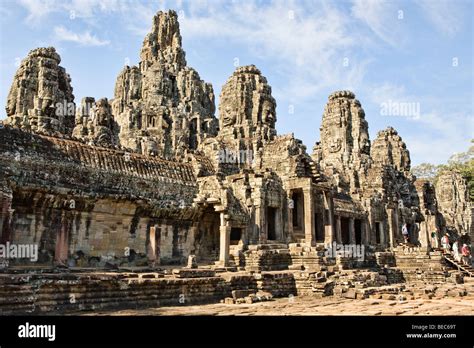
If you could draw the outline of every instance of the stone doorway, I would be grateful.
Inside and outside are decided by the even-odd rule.
[[[414,229],[412,224],[407,223],[406,225],[408,233],[410,243],[415,244],[416,244],[416,242],[414,234]]]
[[[219,229],[220,225],[220,217],[219,213],[215,212],[213,207],[207,207],[199,223],[194,243],[195,253],[199,260],[203,262],[214,262],[219,259],[220,243],[220,233]]]
[[[381,222],[375,222],[375,240],[376,244],[380,244],[381,242],[382,227]]]
[[[315,232],[316,242],[324,242],[325,236],[322,218],[322,214],[318,213],[315,213],[314,217],[315,225]]]
[[[240,228],[233,227],[231,228],[230,237],[230,245],[238,245],[238,244],[242,238],[242,229]]]
[[[354,222],[355,241],[356,244],[362,244],[362,221],[359,219],[355,219]]]
[[[350,242],[349,222],[349,218],[343,217],[341,217],[341,240],[342,244],[349,244]]]
[[[304,200],[303,193],[301,189],[296,189],[298,190],[293,191],[292,196],[293,203],[292,216],[293,232],[295,239],[302,239],[305,237],[304,232]]]
[[[271,240],[272,241],[277,240],[276,231],[276,219],[277,215],[276,212],[276,208],[272,207],[267,207],[267,214],[266,218],[267,222],[267,240]]]

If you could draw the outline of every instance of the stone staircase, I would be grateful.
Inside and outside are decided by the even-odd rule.
[[[232,267],[244,267],[245,263],[245,257],[243,253],[242,247],[238,245],[232,245],[230,246],[229,257],[229,266]]]
[[[452,255],[448,253],[444,253],[444,257],[448,264],[449,265],[457,269],[470,277],[474,277],[474,269],[473,267],[469,265],[465,265],[460,262],[456,261]]]
[[[317,167],[316,163],[312,162],[310,162],[310,170],[313,178],[315,182],[318,182],[322,180],[321,174],[317,168]]]
[[[404,279],[409,282],[415,281],[419,281],[427,283],[439,283],[446,282],[450,275],[447,269],[447,263],[441,251],[432,251],[427,254],[427,251],[417,247],[408,248],[404,247],[398,247],[393,250],[396,262],[396,268],[402,271]]]
[[[250,271],[259,272],[264,271],[287,270],[291,260],[288,248],[286,244],[274,243],[269,244],[265,244],[249,245],[248,250],[243,253],[245,260],[245,267],[246,271]]]
[[[298,243],[289,243],[289,249],[291,260],[291,264],[290,269],[297,270],[305,269],[308,270],[319,270],[328,264],[327,260],[325,259],[324,246],[315,247],[309,246],[303,240],[299,240]]]

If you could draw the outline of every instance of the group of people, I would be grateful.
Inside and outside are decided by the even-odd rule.
[[[441,244],[443,249],[447,252],[451,252],[454,258],[457,262],[461,262],[466,265],[471,265],[471,253],[470,248],[466,243],[462,243],[462,247],[460,247],[461,243],[458,239],[455,240],[451,248],[450,240],[448,235],[450,234],[446,233],[441,239]]]
[[[467,242],[461,242],[462,237],[456,239],[452,245],[449,237],[449,233],[445,233],[441,239],[441,246],[445,252],[452,254],[454,258],[457,262],[461,262],[466,265],[471,265],[471,249]],[[406,224],[402,224],[402,234],[405,244],[410,243],[410,237],[409,230]],[[431,235],[431,247],[437,249],[439,244],[438,234],[435,230]]]

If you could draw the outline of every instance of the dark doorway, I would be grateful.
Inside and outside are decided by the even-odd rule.
[[[230,240],[230,244],[233,245],[237,245],[241,239],[242,233],[242,229],[240,228],[231,227]]]
[[[413,228],[411,224],[406,224],[407,229],[409,238],[409,240],[411,243],[415,243],[413,232]]]
[[[197,148],[198,142],[197,131],[198,133],[197,126],[197,119],[195,118],[191,120],[190,125],[189,149],[193,150]]]
[[[360,219],[355,219],[354,223],[355,237],[355,243],[358,244],[362,244],[362,223]]]
[[[379,222],[375,222],[375,234],[376,244],[380,244],[381,240],[381,223]]]
[[[276,232],[275,228],[276,228],[275,224],[276,220],[276,209],[272,207],[267,207],[267,239],[270,240],[276,240]]]
[[[321,214],[317,213],[315,213],[315,221],[316,241],[319,242],[324,242],[324,237],[325,237],[324,233],[324,229],[322,221],[322,217]]]
[[[302,192],[297,191],[292,194],[293,206],[293,227],[297,229],[301,229],[303,227],[304,209],[304,204]]]
[[[342,244],[348,244],[350,243],[349,228],[349,218],[341,217],[341,240]]]

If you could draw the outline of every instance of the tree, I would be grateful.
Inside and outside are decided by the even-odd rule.
[[[411,169],[411,173],[420,179],[424,179],[432,181],[434,180],[437,174],[439,166],[434,165],[430,163],[423,163],[417,166],[416,166]]]
[[[467,183],[470,200],[474,202],[474,139],[470,141],[472,144],[466,152],[457,153],[452,155],[447,162],[447,164],[438,165],[434,165],[430,163],[423,163],[411,169],[411,173],[420,179],[425,179],[435,183],[442,172],[447,171],[456,171],[460,173]]]
[[[462,176],[466,180],[469,194],[470,201],[474,201],[474,139],[470,141],[472,145],[469,147],[468,151],[455,154],[448,159],[448,164],[440,167],[437,174],[445,170],[451,170],[458,171]]]

